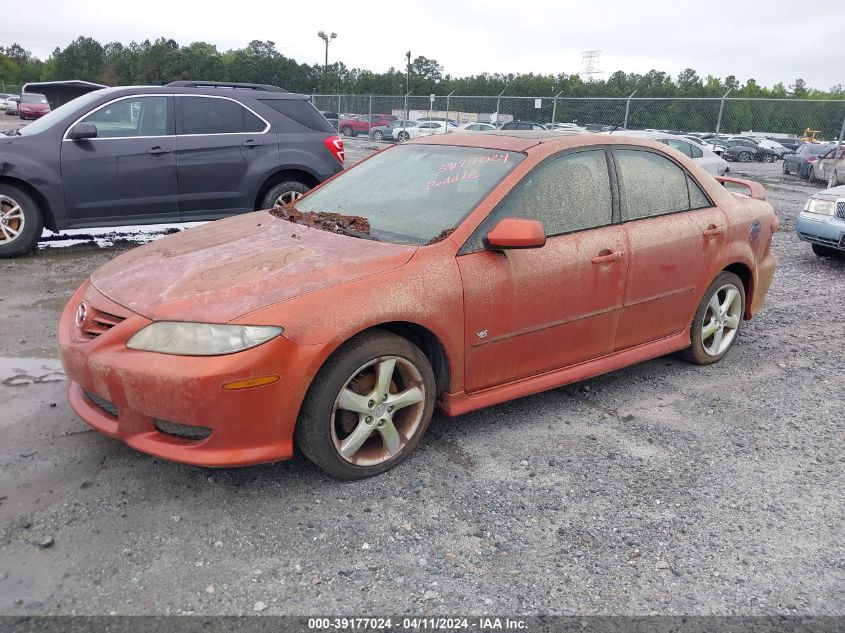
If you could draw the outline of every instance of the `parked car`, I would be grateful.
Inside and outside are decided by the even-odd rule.
[[[784,155],[794,153],[794,150],[787,148],[778,142],[765,138],[754,137],[754,139],[758,144],[758,145],[772,150],[776,152],[781,159]]]
[[[50,105],[45,95],[34,93],[21,93],[18,107],[18,111],[20,119],[36,119],[41,117],[50,112]]]
[[[833,174],[835,167],[836,176],[834,184],[845,184],[845,147],[840,147],[837,154],[836,144],[831,144],[833,148],[813,163],[811,167],[811,179],[827,182]],[[836,152],[836,159],[833,157]]]
[[[325,111],[321,111],[321,113],[327,120],[336,132],[339,128],[339,117],[338,113],[334,112]]]
[[[715,153],[697,143],[692,142],[686,137],[657,132],[625,130],[621,131],[607,132],[601,133],[617,137],[646,138],[651,139],[672,147],[691,159],[698,165],[713,176],[723,176],[730,170],[727,162]]]
[[[176,82],[172,85],[107,88],[80,96],[2,140],[0,162],[5,166],[0,181],[0,198],[7,229],[0,238],[0,256],[18,255],[33,250],[45,226],[54,231],[72,228],[209,220],[291,201],[343,168],[343,143],[325,119],[304,96],[275,89],[195,88],[188,82]]]
[[[450,131],[458,131],[458,126],[442,121],[435,121],[431,120],[420,122],[418,120],[414,126],[394,130],[394,135],[397,140],[401,142],[425,136],[437,134],[444,134]]]
[[[498,129],[493,125],[488,123],[480,122],[472,122],[461,125],[459,125],[455,131],[466,132],[486,132],[495,131]]]
[[[784,174],[797,174],[800,178],[805,179],[810,178],[812,166],[820,157],[828,152],[833,146],[827,143],[803,143],[795,153],[784,157],[782,169]]]
[[[796,138],[779,138],[767,137],[768,139],[777,143],[789,150],[796,151],[803,143],[800,139]]]
[[[507,130],[546,130],[546,127],[539,123],[531,121],[513,120],[502,125],[500,129],[504,131]]]
[[[720,157],[724,151],[726,146],[710,143],[697,136],[691,135],[683,135],[680,137],[701,148],[707,149]]]
[[[359,134],[369,134],[369,130],[375,127],[386,126],[391,122],[400,119],[397,116],[384,114],[375,114],[371,115],[363,115],[357,118],[344,118],[339,121],[339,129],[342,134],[346,136],[356,136]]]
[[[722,155],[725,160],[743,162],[755,161],[768,162],[774,162],[779,159],[778,153],[771,149],[762,146],[754,139],[746,137],[735,137],[730,139]]]
[[[584,131],[586,129],[574,123],[549,123],[545,125],[545,129],[554,130],[569,130]]]
[[[0,93],[0,110],[4,111],[9,105],[9,98],[14,95],[7,93]]]
[[[11,95],[7,100],[7,105],[5,111],[6,115],[18,115],[19,111],[20,96],[16,95]]]
[[[416,121],[412,121],[399,119],[400,120],[393,121],[386,125],[371,128],[369,132],[370,137],[377,141],[386,140],[398,140],[395,134],[405,128],[417,126]]]
[[[808,201],[796,220],[796,231],[799,238],[810,243],[813,251],[816,255],[821,257],[845,255],[845,184],[816,192]]]
[[[202,225],[123,253],[95,271],[71,297],[59,320],[58,343],[72,409],[93,428],[146,453],[189,464],[223,467],[290,459],[295,445],[324,471],[347,480],[376,475],[401,463],[422,440],[436,407],[452,416],[549,389],[673,352],[700,366],[718,362],[730,351],[744,322],[760,310],[777,264],[769,246],[778,222],[760,184],[733,179],[751,195],[734,195],[684,156],[648,139],[583,134],[515,136],[490,133],[438,135],[386,148],[296,201],[296,210],[281,208]],[[512,443],[524,431],[517,425],[496,430]]]

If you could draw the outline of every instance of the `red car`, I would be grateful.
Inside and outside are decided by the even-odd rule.
[[[19,115],[21,119],[36,119],[50,112],[51,108],[45,95],[34,93],[23,93],[20,98],[19,109]]]
[[[344,136],[356,136],[360,134],[368,135],[371,128],[387,125],[393,121],[399,120],[398,116],[383,114],[374,114],[370,115],[364,115],[355,119],[341,119],[337,127]]]
[[[423,437],[436,407],[451,417],[675,352],[696,365],[721,361],[735,342],[742,325],[761,309],[776,266],[770,243],[779,223],[759,184],[724,177],[715,179],[680,152],[653,140],[576,133],[515,131],[426,137],[377,153],[307,193],[292,206],[243,215],[190,229],[124,253],[94,272],[72,297],[60,317],[58,340],[72,407],[90,426],[139,450],[171,460],[206,466],[235,466],[290,458],[295,445],[329,474],[350,479],[378,474],[403,461]],[[744,186],[748,195],[733,194],[721,184],[727,181]]]

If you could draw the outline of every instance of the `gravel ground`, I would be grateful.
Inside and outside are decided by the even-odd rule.
[[[209,470],[162,462],[89,430],[66,405],[64,379],[56,359],[54,328],[60,310],[72,290],[94,269],[132,245],[118,241],[108,249],[86,242],[65,248],[42,247],[33,256],[0,263],[0,407],[0,614],[323,614],[368,615],[413,613],[610,614],[845,614],[843,531],[843,461],[845,260],[818,259],[794,234],[793,220],[814,188],[782,176],[777,165],[734,165],[735,171],[764,182],[784,228],[773,243],[780,265],[764,311],[747,324],[724,363],[698,368],[668,356],[574,385],[452,419],[437,416],[419,450],[397,469],[373,479],[348,484],[325,477],[303,459],[243,469]],[[349,159],[365,154],[372,143],[356,140],[347,143]]]

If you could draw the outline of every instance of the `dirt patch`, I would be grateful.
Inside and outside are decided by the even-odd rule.
[[[291,206],[275,207],[269,212],[274,216],[291,222],[337,233],[346,233],[350,231],[367,234],[371,233],[368,219],[358,216],[349,216],[337,213],[321,212],[300,212]]]

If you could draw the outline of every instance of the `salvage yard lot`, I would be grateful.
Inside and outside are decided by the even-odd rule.
[[[400,466],[374,479],[347,483],[328,478],[302,458],[279,464],[227,470],[187,467],[149,457],[88,429],[69,409],[55,349],[55,324],[66,299],[91,271],[134,244],[119,241],[105,249],[90,241],[59,249],[45,244],[31,257],[0,262],[0,437],[0,613],[13,613],[394,614],[402,613],[707,614],[841,614],[845,609],[843,562],[843,461],[845,260],[818,259],[794,234],[794,218],[816,187],[782,175],[778,164],[731,164],[732,174],[762,181],[782,222],[773,246],[780,264],[765,307],[742,331],[737,344],[721,364],[698,368],[668,356],[580,383],[452,419],[437,415],[418,450]],[[378,146],[370,140],[346,140],[348,161],[357,160]]]

